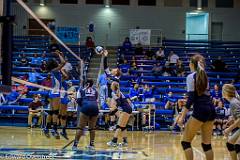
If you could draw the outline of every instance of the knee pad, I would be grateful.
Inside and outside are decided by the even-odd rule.
[[[182,141],[181,142],[181,143],[183,150],[187,150],[187,149],[191,148],[191,143],[190,142]]]
[[[53,115],[58,115],[59,114],[59,110],[54,110],[52,111]]]
[[[49,111],[48,115],[49,114],[51,117],[53,115],[53,111]]]
[[[62,121],[63,120],[66,120],[67,118],[67,116],[61,116]]]
[[[212,150],[212,148],[211,144],[205,144],[203,143],[201,144],[204,152],[206,152],[210,150]]]
[[[89,132],[94,131],[97,129],[95,128],[89,128],[89,130],[88,128]]]
[[[240,144],[235,144],[235,151],[237,154],[240,153]]]
[[[121,131],[127,130],[126,129],[126,127],[122,127],[118,125],[117,124],[116,129],[121,129]]]
[[[235,145],[228,142],[227,141],[226,145],[229,152],[231,152],[235,151]]]
[[[121,131],[123,131],[127,129],[127,127],[121,127]]]

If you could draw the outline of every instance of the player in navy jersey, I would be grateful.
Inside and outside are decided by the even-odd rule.
[[[119,83],[117,82],[112,82],[111,86],[112,92],[112,100],[110,105],[114,108],[119,108],[119,110],[121,110],[117,124],[116,130],[113,138],[109,143],[108,141],[107,145],[112,146],[117,146],[117,143],[119,135],[122,131],[123,143],[123,145],[126,146],[128,145],[127,138],[127,126],[130,115],[131,117],[132,110],[131,103],[129,99],[128,99],[121,93]]]
[[[224,135],[229,138],[228,139],[226,144],[227,148],[230,153],[231,157],[232,160],[239,160],[240,158],[240,117],[240,98],[235,87],[231,84],[225,84],[222,88],[222,92],[223,98],[225,98],[230,103],[230,107],[232,119],[233,122],[232,123],[228,128],[224,130]],[[234,129],[235,131],[232,135],[228,137],[228,136]]]
[[[186,124],[181,143],[184,150],[186,159],[188,160],[192,160],[194,159],[193,155],[193,151],[191,145],[193,139],[199,130],[201,130],[202,136],[202,147],[205,154],[207,160],[213,160],[214,157],[211,145],[211,141],[214,122],[216,115],[214,106],[213,106],[209,91],[208,90],[208,79],[207,75],[205,71],[205,60],[203,56],[197,54],[191,57],[189,66],[192,73],[187,76],[187,85],[188,99],[185,107],[183,108],[181,116],[178,120],[178,123],[181,127],[183,123],[189,109],[193,106],[193,111],[192,115]]]
[[[60,103],[61,101],[60,96],[60,92],[62,85],[62,78],[61,73],[60,71],[65,64],[66,63],[61,52],[57,50],[56,50],[52,52],[58,56],[60,60],[60,64],[54,59],[49,60],[47,63],[47,70],[51,73],[52,85],[52,89],[53,90],[49,91],[50,105],[50,110],[47,119],[47,124],[45,130],[44,128],[44,133],[48,138],[49,136],[49,129],[51,126],[52,123],[53,127],[52,133],[54,137],[58,139],[60,138],[59,134],[57,130],[57,125],[59,113]]]
[[[73,146],[73,150],[77,150],[77,146],[82,135],[83,135],[84,129],[88,123],[88,125],[90,133],[90,142],[88,147],[91,149],[94,149],[94,147],[96,124],[98,116],[99,111],[98,106],[98,101],[97,103],[98,97],[98,93],[96,89],[94,88],[93,87],[93,80],[89,79],[88,79],[86,83],[86,87],[80,91],[79,103],[81,107],[80,112],[80,116],[77,127],[78,127],[75,138]]]

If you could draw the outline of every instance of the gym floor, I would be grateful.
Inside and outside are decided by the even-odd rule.
[[[67,159],[75,159],[69,157],[74,157],[77,153],[79,159],[89,159],[104,156],[97,159],[145,159],[168,160],[184,160],[184,154],[180,145],[180,141],[181,135],[168,132],[159,132],[157,131],[149,133],[145,133],[140,131],[136,131],[128,132],[129,147],[123,147],[109,148],[105,143],[112,139],[110,138],[114,135],[112,131],[96,131],[96,151],[89,153],[85,148],[88,144],[89,137],[89,133],[86,132],[85,136],[81,138],[79,146],[81,152],[75,152],[71,151],[71,145],[68,146],[64,152],[59,150],[67,144],[74,138],[75,132],[74,130],[68,130],[69,140],[64,139],[62,136],[60,140],[57,140],[53,137],[47,138],[43,135],[40,129],[29,129],[21,127],[0,127],[0,159],[7,155],[21,155],[32,154],[39,155],[43,154],[54,155],[51,153],[58,154],[59,158],[53,158],[56,159],[63,159],[60,157],[64,157]],[[226,160],[230,159],[229,155],[225,146],[225,139],[222,137],[213,137],[213,147],[215,155],[215,160]],[[201,143],[201,137],[198,135],[194,140],[192,145],[194,149],[195,160],[201,160],[205,159],[200,145]],[[87,155],[91,155],[91,157],[86,158]],[[4,159],[10,159],[9,157]],[[38,157],[37,159],[42,159]],[[34,156],[31,158],[34,159]]]

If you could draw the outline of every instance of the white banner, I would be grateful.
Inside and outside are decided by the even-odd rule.
[[[140,43],[142,45],[150,45],[151,34],[151,30],[149,29],[130,29],[130,40],[132,44],[136,44]]]

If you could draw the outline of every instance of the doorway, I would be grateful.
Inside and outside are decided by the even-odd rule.
[[[223,32],[223,23],[221,22],[212,22],[211,27],[211,40],[220,40],[221,41],[222,40]]]

